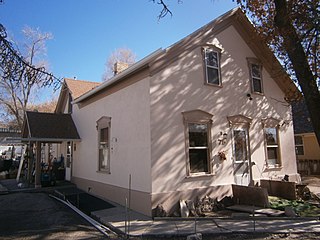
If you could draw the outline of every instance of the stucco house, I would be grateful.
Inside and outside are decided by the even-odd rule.
[[[298,172],[304,175],[320,175],[320,146],[318,142],[313,128],[308,110],[304,100],[302,99],[299,101],[295,101],[292,105],[293,120],[294,126],[295,141]]]
[[[262,43],[253,26],[240,9],[233,9],[194,32],[168,48],[158,50],[106,81],[70,101],[69,90],[62,90],[56,112],[71,115],[80,137],[81,141],[69,142],[71,169],[70,180],[80,188],[93,194],[125,205],[130,190],[130,208],[148,215],[152,215],[152,210],[160,203],[169,213],[180,199],[192,199],[207,195],[219,199],[232,194],[231,188],[232,184],[247,185],[259,183],[259,179],[282,179],[285,174],[293,181],[300,180],[297,172],[291,106],[286,101],[294,98],[300,94],[297,89],[267,46]]]

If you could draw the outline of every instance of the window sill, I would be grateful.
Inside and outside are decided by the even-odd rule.
[[[265,96],[264,92],[260,93],[261,92],[256,92],[252,91],[252,94],[259,96]]]
[[[280,170],[284,167],[280,166],[267,166],[266,169],[271,170]]]
[[[218,85],[219,84],[214,84],[206,82],[205,81],[205,85],[212,87],[222,88],[223,87],[222,84]]]
[[[99,173],[106,174],[110,174],[112,173],[108,170],[98,170],[95,172]]]
[[[198,173],[200,174],[195,174],[189,175],[184,178],[188,179],[198,178],[205,177],[210,177],[215,176],[215,173]]]

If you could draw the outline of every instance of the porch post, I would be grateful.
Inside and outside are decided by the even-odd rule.
[[[36,156],[35,173],[35,188],[41,188],[41,142],[37,141],[36,144]]]

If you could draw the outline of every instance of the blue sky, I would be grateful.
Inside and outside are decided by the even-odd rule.
[[[0,7],[0,21],[6,28],[8,33],[16,39],[20,39],[22,28],[27,25],[34,28],[39,28],[43,32],[51,32],[55,38],[47,42],[47,60],[50,66],[50,71],[60,78],[67,77],[93,81],[101,81],[107,58],[116,48],[130,48],[137,56],[138,60],[144,57],[159,48],[165,48],[178,41],[215,18],[236,6],[232,0],[185,0],[180,4],[175,0],[166,0],[173,13],[172,17],[168,15],[165,19],[158,21],[157,17],[160,13],[161,7],[150,0],[23,0],[4,0]]]

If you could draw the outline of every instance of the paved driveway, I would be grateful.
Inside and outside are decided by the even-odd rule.
[[[44,193],[13,193],[0,195],[0,239],[105,239],[104,235],[98,231],[86,221],[66,206],[50,197]]]

